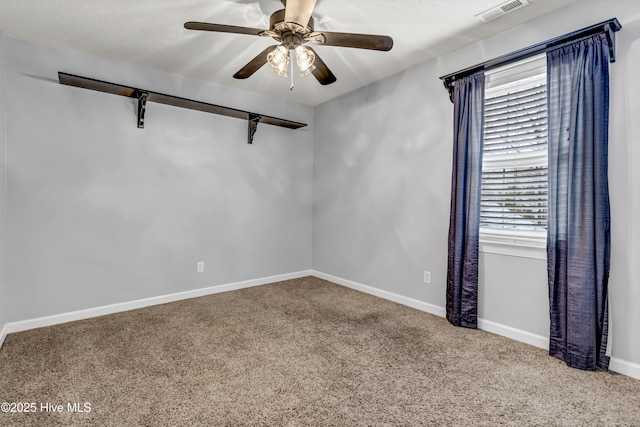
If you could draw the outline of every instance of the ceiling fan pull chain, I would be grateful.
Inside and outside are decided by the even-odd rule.
[[[294,59],[293,50],[290,49],[289,51],[290,59],[290,79],[291,77],[290,91],[293,91],[294,89],[294,78],[293,74],[294,68],[293,62],[294,64]]]

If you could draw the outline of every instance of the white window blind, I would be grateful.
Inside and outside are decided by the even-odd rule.
[[[509,238],[516,243],[520,239],[540,238],[547,225],[547,108],[546,81],[546,57],[542,55],[486,73],[484,142],[480,225],[483,232]]]

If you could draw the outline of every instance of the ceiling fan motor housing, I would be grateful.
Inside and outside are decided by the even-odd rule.
[[[278,33],[282,33],[288,30],[294,32],[301,34],[303,36],[313,32],[314,28],[314,21],[312,17],[310,17],[306,27],[300,25],[292,22],[285,23],[285,9],[281,9],[273,13],[270,17],[270,30]]]

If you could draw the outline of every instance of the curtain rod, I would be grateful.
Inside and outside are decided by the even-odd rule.
[[[444,76],[440,77],[453,103],[453,92],[455,80],[484,71],[485,71],[515,62],[565,46],[577,41],[602,33],[606,34],[609,43],[610,57],[610,62],[615,62],[615,32],[619,31],[622,27],[616,17],[608,20],[546,41],[493,59]]]

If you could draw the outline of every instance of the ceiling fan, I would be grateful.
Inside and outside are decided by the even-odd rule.
[[[294,55],[301,77],[310,73],[324,86],[335,82],[336,78],[327,66],[312,48],[303,45],[308,42],[320,45],[345,47],[384,51],[390,50],[394,44],[390,36],[336,32],[314,31],[314,21],[312,16],[317,0],[280,0],[286,8],[273,12],[270,17],[270,26],[268,30],[257,28],[190,21],[184,24],[185,29],[228,33],[243,34],[266,37],[271,37],[281,44],[268,47],[233,75],[237,79],[247,79],[268,62],[272,67],[273,71],[282,76],[293,74]]]

